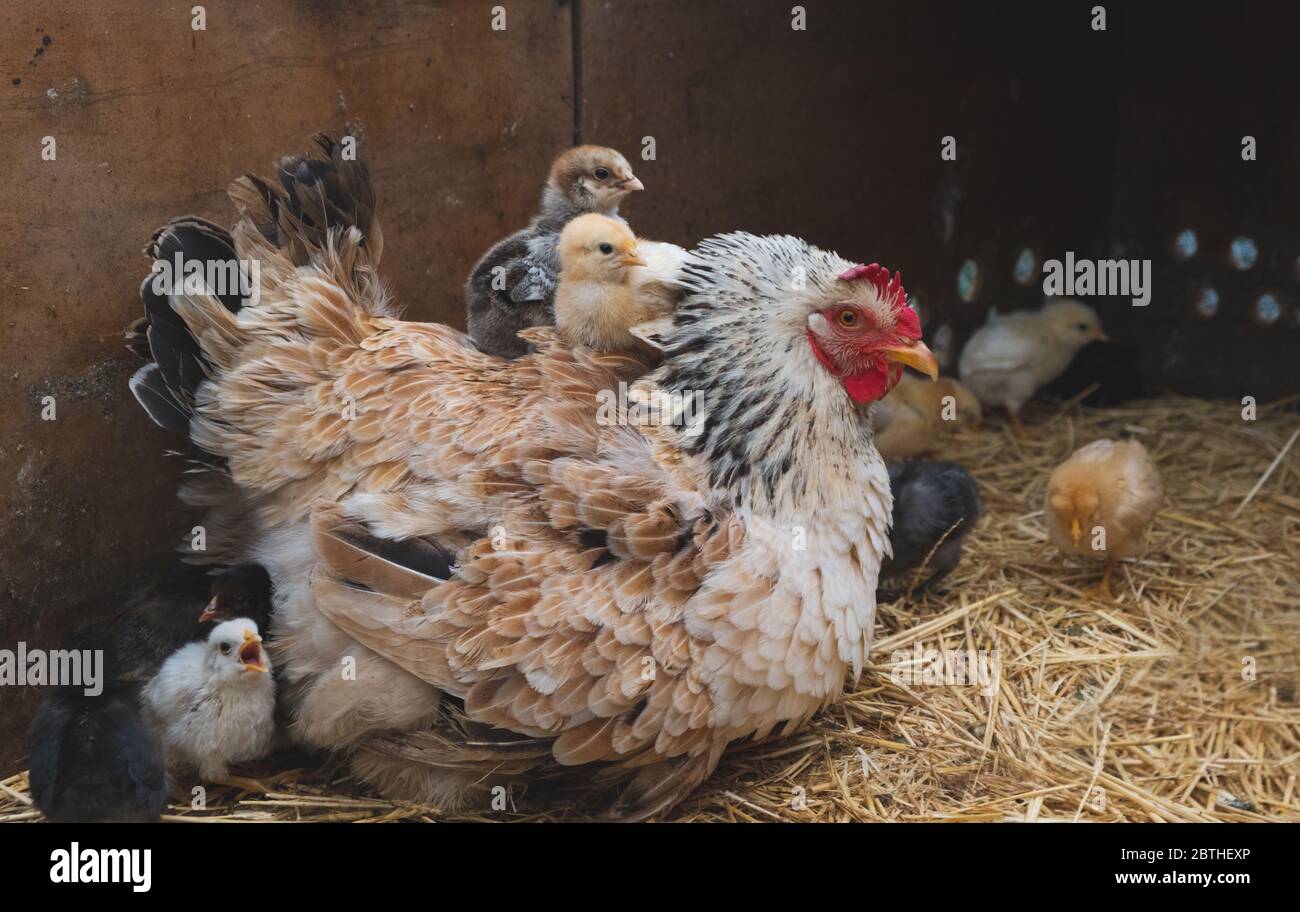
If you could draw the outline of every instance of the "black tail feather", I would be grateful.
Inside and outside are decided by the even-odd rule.
[[[134,374],[129,382],[130,389],[137,401],[155,423],[162,428],[182,434],[188,435],[190,411],[178,403],[163,379],[161,371],[157,364],[151,363],[142,367]]]

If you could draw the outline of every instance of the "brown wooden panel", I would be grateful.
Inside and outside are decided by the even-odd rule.
[[[228,223],[224,186],[246,170],[264,171],[279,154],[303,148],[313,131],[353,129],[365,138],[379,196],[386,239],[384,273],[411,316],[464,324],[460,286],[472,263],[491,242],[527,221],[551,157],[571,139],[573,121],[569,8],[553,3],[510,4],[505,32],[490,30],[490,4],[405,1],[208,4],[207,31],[190,30],[190,3],[16,1],[0,10],[0,144],[9,181],[0,216],[0,294],[4,308],[0,352],[0,471],[7,480],[0,492],[0,645],[53,643],[65,632],[71,613],[102,609],[158,566],[189,522],[174,505],[179,462],[160,455],[177,442],[148,423],[125,390],[134,365],[122,349],[121,328],[140,311],[137,288],[146,264],[138,252],[153,229],[170,216],[191,212]],[[0,687],[0,770],[12,767],[25,747],[19,732],[37,695]],[[57,421],[39,421],[40,396],[57,396]],[[41,137],[56,137],[57,161],[40,160]]]
[[[1147,308],[1129,308],[1120,330],[1144,344],[1144,367],[1162,384],[1193,395],[1272,398],[1300,391],[1296,354],[1300,341],[1300,218],[1295,202],[1300,192],[1300,122],[1293,102],[1300,89],[1300,69],[1296,66],[1295,36],[1300,28],[1300,8],[1294,4],[1227,4],[1197,0],[1193,2],[1154,2],[1135,6],[1126,16],[1123,95],[1118,111],[1113,237],[1115,248],[1153,259],[1153,302]],[[1230,265],[1229,246],[1237,236],[1252,238],[1260,252],[1257,264],[1242,271]],[[1281,320],[1269,327],[1255,318],[1255,301],[1265,292],[1273,293],[1281,308]],[[1173,238],[1187,227],[1195,231],[1200,249],[1190,260],[1173,256]],[[1210,319],[1197,314],[1194,304],[1203,288],[1214,288],[1219,300],[1218,313]],[[1243,162],[1241,139],[1255,136],[1259,158]]]
[[[1056,5],[1036,3],[962,4],[943,2],[807,4],[806,32],[791,29],[791,4],[782,1],[700,4],[684,0],[621,0],[580,6],[581,117],[583,140],[613,144],[635,156],[645,135],[656,137],[658,160],[637,163],[650,189],[626,209],[635,226],[646,235],[687,243],[722,229],[793,233],[857,259],[878,260],[902,271],[908,289],[920,298],[929,328],[951,321],[961,336],[980,323],[991,305],[1006,309],[1041,303],[1041,273],[1030,289],[1011,283],[1011,269],[1022,244],[1045,250],[1094,248],[1100,257],[1108,221],[1118,41],[1090,31],[1086,7],[1072,15]],[[982,266],[981,294],[969,304],[956,297],[956,271],[966,257]],[[957,161],[941,161],[940,142],[949,134],[957,139]]]

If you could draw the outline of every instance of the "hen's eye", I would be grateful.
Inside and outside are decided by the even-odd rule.
[[[839,312],[838,320],[841,326],[848,327],[855,327],[858,323],[858,316],[855,311],[848,309],[844,309]]]
[[[594,177],[598,180],[603,181],[609,178],[610,172],[607,168],[599,167],[594,170]]]
[[[220,643],[220,650],[223,655],[230,655],[232,646],[228,643]]]
[[[607,255],[613,253],[613,248],[611,244],[607,243],[600,243],[599,248],[600,252]]]

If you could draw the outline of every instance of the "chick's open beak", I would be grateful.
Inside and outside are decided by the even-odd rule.
[[[619,187],[626,191],[635,191],[645,189],[643,184],[637,177],[633,176],[620,182]]]
[[[624,266],[646,266],[647,262],[642,258],[637,250],[633,249],[625,254],[620,261]]]
[[[261,638],[249,631],[245,631],[243,639],[238,655],[240,663],[244,666],[245,670],[265,672],[268,670],[264,660],[261,648]]]
[[[930,349],[922,341],[918,340],[914,342],[883,346],[879,350],[888,361],[910,367],[927,375],[933,381],[938,379],[939,370],[936,358]]]
[[[200,624],[217,619],[219,613],[218,596],[213,596],[200,615],[198,621]]]

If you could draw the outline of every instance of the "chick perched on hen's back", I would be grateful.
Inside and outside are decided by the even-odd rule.
[[[688,253],[673,244],[638,239],[623,222],[592,213],[571,220],[561,235],[559,246],[561,270],[555,301],[556,326],[560,336],[571,346],[582,345],[598,351],[641,350],[642,344],[631,332],[631,328],[671,313],[685,292],[676,279]]]
[[[1150,525],[1163,499],[1163,487],[1158,470],[1141,442],[1102,439],[1080,448],[1054,470],[1049,480],[1046,501],[1046,512],[1051,540],[1064,554],[1106,559],[1106,572],[1097,588],[1100,594],[1110,598],[1109,580],[1115,564],[1119,559],[1138,555],[1143,550]]]
[[[141,700],[147,717],[160,730],[170,763],[195,767],[206,781],[224,780],[230,763],[256,759],[270,750],[274,736],[275,687],[269,658],[264,651],[256,623],[242,617],[216,625],[205,642],[193,642],[174,653],[144,689]]]
[[[1106,339],[1099,318],[1092,308],[1073,299],[1059,299],[1047,303],[1039,311],[1017,311],[1003,316],[991,311],[984,326],[974,333],[963,348],[959,361],[960,377],[985,406],[1006,408],[1016,435],[1023,436],[1024,430],[1019,418],[1020,409],[1039,389],[1061,375],[1081,348],[1091,341]]]
[[[528,226],[497,242],[476,264],[465,286],[468,332],[481,352],[512,359],[527,353],[530,344],[517,335],[521,330],[554,322],[554,300],[560,267],[557,249],[560,233],[572,219],[589,212],[618,218],[618,208],[628,194],[645,188],[625,158],[613,148],[585,145],[569,149],[555,159],[544,188],[539,210]]]

